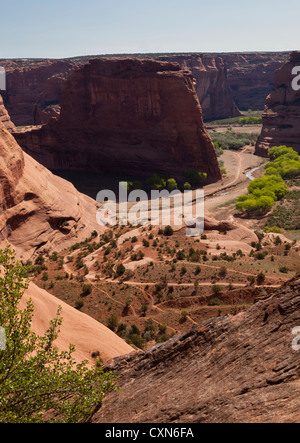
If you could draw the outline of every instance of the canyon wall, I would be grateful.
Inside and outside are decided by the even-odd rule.
[[[235,117],[241,115],[233,99],[232,93],[227,76],[227,69],[223,59],[217,56],[187,54],[185,55],[159,57],[160,60],[166,60],[178,62],[183,69],[191,71],[196,81],[195,87],[202,109],[204,120],[214,120]]]
[[[72,184],[54,175],[28,155],[19,147],[14,138],[0,120],[0,248],[5,247],[8,241],[15,249],[19,257],[26,259],[30,258],[36,253],[54,250],[58,251],[88,237],[93,230],[101,230],[96,222],[96,203],[91,199],[79,193]]]
[[[0,65],[4,67],[6,71],[6,91],[1,92],[5,106],[14,124],[18,126],[40,124],[47,122],[51,116],[57,115],[59,101],[61,90],[68,75],[75,70],[79,66],[75,62],[59,60],[55,61],[49,60],[26,60],[0,60]]]
[[[2,97],[0,94],[0,121],[8,131],[12,132],[13,131],[16,129],[14,124],[13,124],[7,111],[5,107],[4,106]]]
[[[202,107],[204,120],[210,120],[234,117],[240,115],[239,109],[244,111],[250,109],[256,110],[264,108],[266,98],[274,84],[274,73],[280,66],[288,60],[289,54],[284,52],[276,53],[261,53],[179,54],[154,54],[142,55],[136,54],[131,58],[146,58],[178,62],[182,68],[191,71],[196,80],[196,89],[200,103]],[[0,60],[0,65],[7,69],[7,91],[3,93],[4,101],[13,122],[17,125],[36,125],[48,123],[50,117],[59,115],[59,103],[61,92],[65,81],[72,72],[85,64],[89,61],[89,57],[78,57],[73,59],[57,60],[32,60],[28,59],[14,60]],[[97,55],[99,59],[104,58]]]
[[[289,61],[276,71],[275,82],[275,86],[267,98],[266,107],[263,116],[263,127],[261,135],[257,141],[256,150],[256,154],[267,157],[269,148],[276,146],[285,145],[292,147],[300,153],[300,90],[296,91],[292,88],[292,83],[296,76],[292,71],[294,67],[300,66],[300,52],[295,52],[291,54]]]
[[[17,61],[0,61],[7,71],[7,91],[3,94],[6,106],[15,125],[38,125],[47,123],[51,117],[59,115],[59,102],[62,89],[65,81],[72,71],[77,69],[89,60],[79,57],[76,61],[66,60],[45,60],[26,62],[21,60]],[[172,62],[178,62],[183,68],[192,72],[196,80],[196,89],[205,120],[209,120],[239,116],[240,113],[235,104],[227,77],[227,70],[224,62],[221,57],[186,54],[175,56],[157,57],[157,59]]]
[[[160,173],[183,180],[185,171],[189,169],[198,169],[208,174],[209,181],[218,181],[221,176],[213,143],[204,126],[200,104],[194,86],[194,78],[190,72],[183,71],[177,63],[129,58],[109,58],[107,59],[95,59],[70,75],[61,96],[61,111],[58,119],[52,119],[42,128],[15,134],[17,140],[24,150],[49,169],[64,170],[78,170],[98,172],[125,173],[140,176],[149,176],[155,173]]]
[[[238,108],[243,111],[254,110],[264,110],[265,102],[267,96],[274,85],[275,75],[275,71],[287,61],[289,57],[289,53],[285,52],[269,53],[237,53],[219,54],[226,64],[228,72],[228,81],[232,90],[233,98]]]

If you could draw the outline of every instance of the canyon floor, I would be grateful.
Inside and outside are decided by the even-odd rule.
[[[263,234],[259,239],[257,231],[261,233],[268,216],[257,219],[245,219],[235,211],[235,199],[246,192],[251,178],[263,176],[266,160],[253,155],[254,146],[246,146],[240,151],[227,151],[220,157],[227,172],[222,181],[205,187],[205,205],[206,217],[211,221],[201,237],[186,237],[185,229],[176,229],[170,233],[153,226],[129,227],[117,226],[100,235],[95,231],[85,240],[61,252],[38,257],[33,269],[34,283],[75,308],[107,326],[134,347],[148,349],[156,343],[164,342],[174,335],[185,331],[204,320],[245,311],[258,299],[273,291],[298,273],[300,268],[299,242],[290,240],[287,235]],[[265,276],[261,282],[260,274]]]

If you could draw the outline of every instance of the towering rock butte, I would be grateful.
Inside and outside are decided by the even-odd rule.
[[[258,109],[263,109],[266,97],[274,85],[274,71],[287,61],[290,53],[284,52],[262,53],[178,54],[142,54],[143,58],[173,61],[177,61],[185,69],[191,70],[196,80],[196,88],[199,100],[202,107],[204,120],[211,120],[239,116],[239,110]],[[89,57],[78,57],[74,59],[50,60],[33,60],[29,59],[13,60],[0,60],[0,65],[6,68],[7,74],[7,91],[3,93],[4,101],[13,122],[17,125],[36,125],[48,123],[50,117],[59,115],[59,103],[61,92],[65,81],[72,72],[88,62]],[[136,58],[140,58],[139,54],[134,56]],[[96,57],[102,59],[101,55]]]
[[[72,244],[89,236],[94,229],[100,230],[96,220],[96,202],[78,192],[70,183],[54,175],[24,152],[17,144],[14,138],[0,120],[0,247],[4,247],[8,242],[16,249],[18,256],[27,259],[38,252],[60,250]]]
[[[194,86],[194,79],[191,73],[183,71],[178,64],[147,59],[118,58],[92,60],[80,69],[72,73],[66,82],[60,101],[61,109],[60,116],[39,129],[14,135],[22,148],[49,169],[120,172],[148,176],[155,173],[162,173],[170,177],[183,178],[184,172],[189,169],[198,169],[207,173],[210,181],[218,181],[221,176],[214,147],[210,137],[204,126],[200,104]]]
[[[20,60],[0,61],[7,71],[7,92],[3,93],[6,105],[13,120],[18,125],[37,125],[47,123],[52,116],[58,116],[60,109],[58,104],[64,83],[72,71],[77,69],[87,61],[83,56],[73,60],[40,60],[32,61]],[[235,104],[227,77],[226,65],[221,57],[205,55],[184,54],[175,56],[156,57],[160,60],[177,62],[185,69],[191,70],[197,82],[196,89],[203,112],[204,119],[208,120],[232,117],[241,115]]]
[[[267,156],[269,148],[280,145],[285,145],[292,147],[300,153],[300,91],[293,90],[292,83],[296,76],[292,71],[294,67],[300,67],[300,52],[295,52],[290,55],[290,60],[276,71],[275,80],[275,86],[267,98],[266,107],[263,116],[263,127],[261,135],[257,142],[255,154],[262,156]]]
[[[160,57],[159,60],[174,61],[179,63],[182,69],[191,71],[196,81],[195,87],[202,109],[204,120],[211,120],[222,119],[240,116],[241,114],[234,101],[227,75],[227,69],[223,57],[197,54],[184,55]]]
[[[249,310],[238,315],[212,319],[196,326],[191,330],[174,338],[162,345],[157,345],[147,352],[118,358],[106,366],[120,375],[119,383],[121,390],[108,396],[99,412],[94,416],[93,421],[103,423],[251,423],[273,422],[296,423],[300,421],[300,366],[299,353],[293,349],[292,343],[296,336],[292,332],[300,323],[300,278],[298,277],[286,284],[275,293],[259,300]]]

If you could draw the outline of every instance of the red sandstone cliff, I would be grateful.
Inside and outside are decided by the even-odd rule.
[[[5,107],[4,106],[2,97],[0,94],[0,122],[2,122],[4,126],[7,130],[11,132],[11,131],[15,130],[15,126],[12,122],[8,113]]]
[[[18,126],[46,123],[49,119],[46,114],[54,115],[59,101],[61,90],[65,80],[71,72],[78,68],[78,64],[70,61],[56,60],[40,60],[28,61],[20,60],[2,60],[1,64],[6,70],[6,91],[1,92],[7,110],[14,124]],[[54,108],[53,113],[50,108]]]
[[[234,101],[232,93],[227,76],[227,69],[223,59],[217,56],[189,54],[176,56],[160,57],[161,60],[177,61],[183,69],[191,71],[196,81],[195,87],[202,109],[204,120],[212,120],[235,117],[241,114]]]
[[[221,176],[213,144],[203,124],[201,109],[194,86],[194,79],[190,72],[184,72],[177,63],[148,60],[109,58],[111,59],[95,59],[71,75],[66,82],[60,101],[61,109],[60,118],[52,120],[40,129],[14,135],[22,148],[49,169],[120,172],[148,176],[154,173],[162,173],[170,177],[182,178],[185,171],[192,168],[207,172],[210,181],[220,180]]]
[[[240,110],[245,111],[250,109],[255,110],[262,110],[265,105],[265,99],[274,85],[274,81],[275,71],[287,61],[289,56],[288,52],[266,53],[260,52],[258,53],[237,53],[219,54],[226,64],[228,71],[228,81],[232,90],[233,98],[236,104]]]
[[[294,67],[300,66],[300,52],[295,52],[291,54],[289,62],[285,64],[276,72],[274,88],[267,98],[267,102],[263,118],[263,127],[261,135],[256,146],[256,155],[267,156],[269,147],[284,145],[292,147],[300,153],[300,91],[295,91],[292,86],[292,81],[296,76],[291,74]]]
[[[239,115],[238,108],[242,110],[255,109],[263,109],[266,97],[274,85],[274,71],[288,60],[289,53],[277,52],[279,53],[244,53],[206,54],[142,55],[146,57],[179,62],[183,69],[191,70],[197,82],[196,87],[199,100],[203,110],[204,120],[226,118]],[[7,92],[3,93],[5,104],[13,121],[17,125],[43,124],[48,122],[51,116],[59,116],[59,99],[64,82],[71,72],[84,64],[88,61],[88,57],[79,57],[71,60],[25,60],[0,60],[0,64],[7,70],[8,87]],[[139,54],[133,57],[139,58]]]
[[[0,247],[4,246],[9,242],[16,250],[19,256],[27,259],[37,252],[59,250],[69,246],[80,239],[87,238],[94,229],[100,230],[96,220],[96,202],[78,192],[70,183],[54,175],[24,152],[17,144],[14,138],[7,130],[0,120]]]

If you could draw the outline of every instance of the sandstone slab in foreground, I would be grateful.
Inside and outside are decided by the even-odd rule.
[[[121,375],[120,385],[121,391],[108,396],[101,409],[94,417],[94,422],[116,423],[120,422],[135,423],[168,423],[279,422],[300,422],[300,354],[292,349],[292,329],[300,325],[300,277],[286,284],[274,294],[258,301],[251,309],[234,317],[230,316],[210,320],[179,336],[175,337],[165,344],[157,346],[145,353],[121,358],[112,362],[109,367]]]

